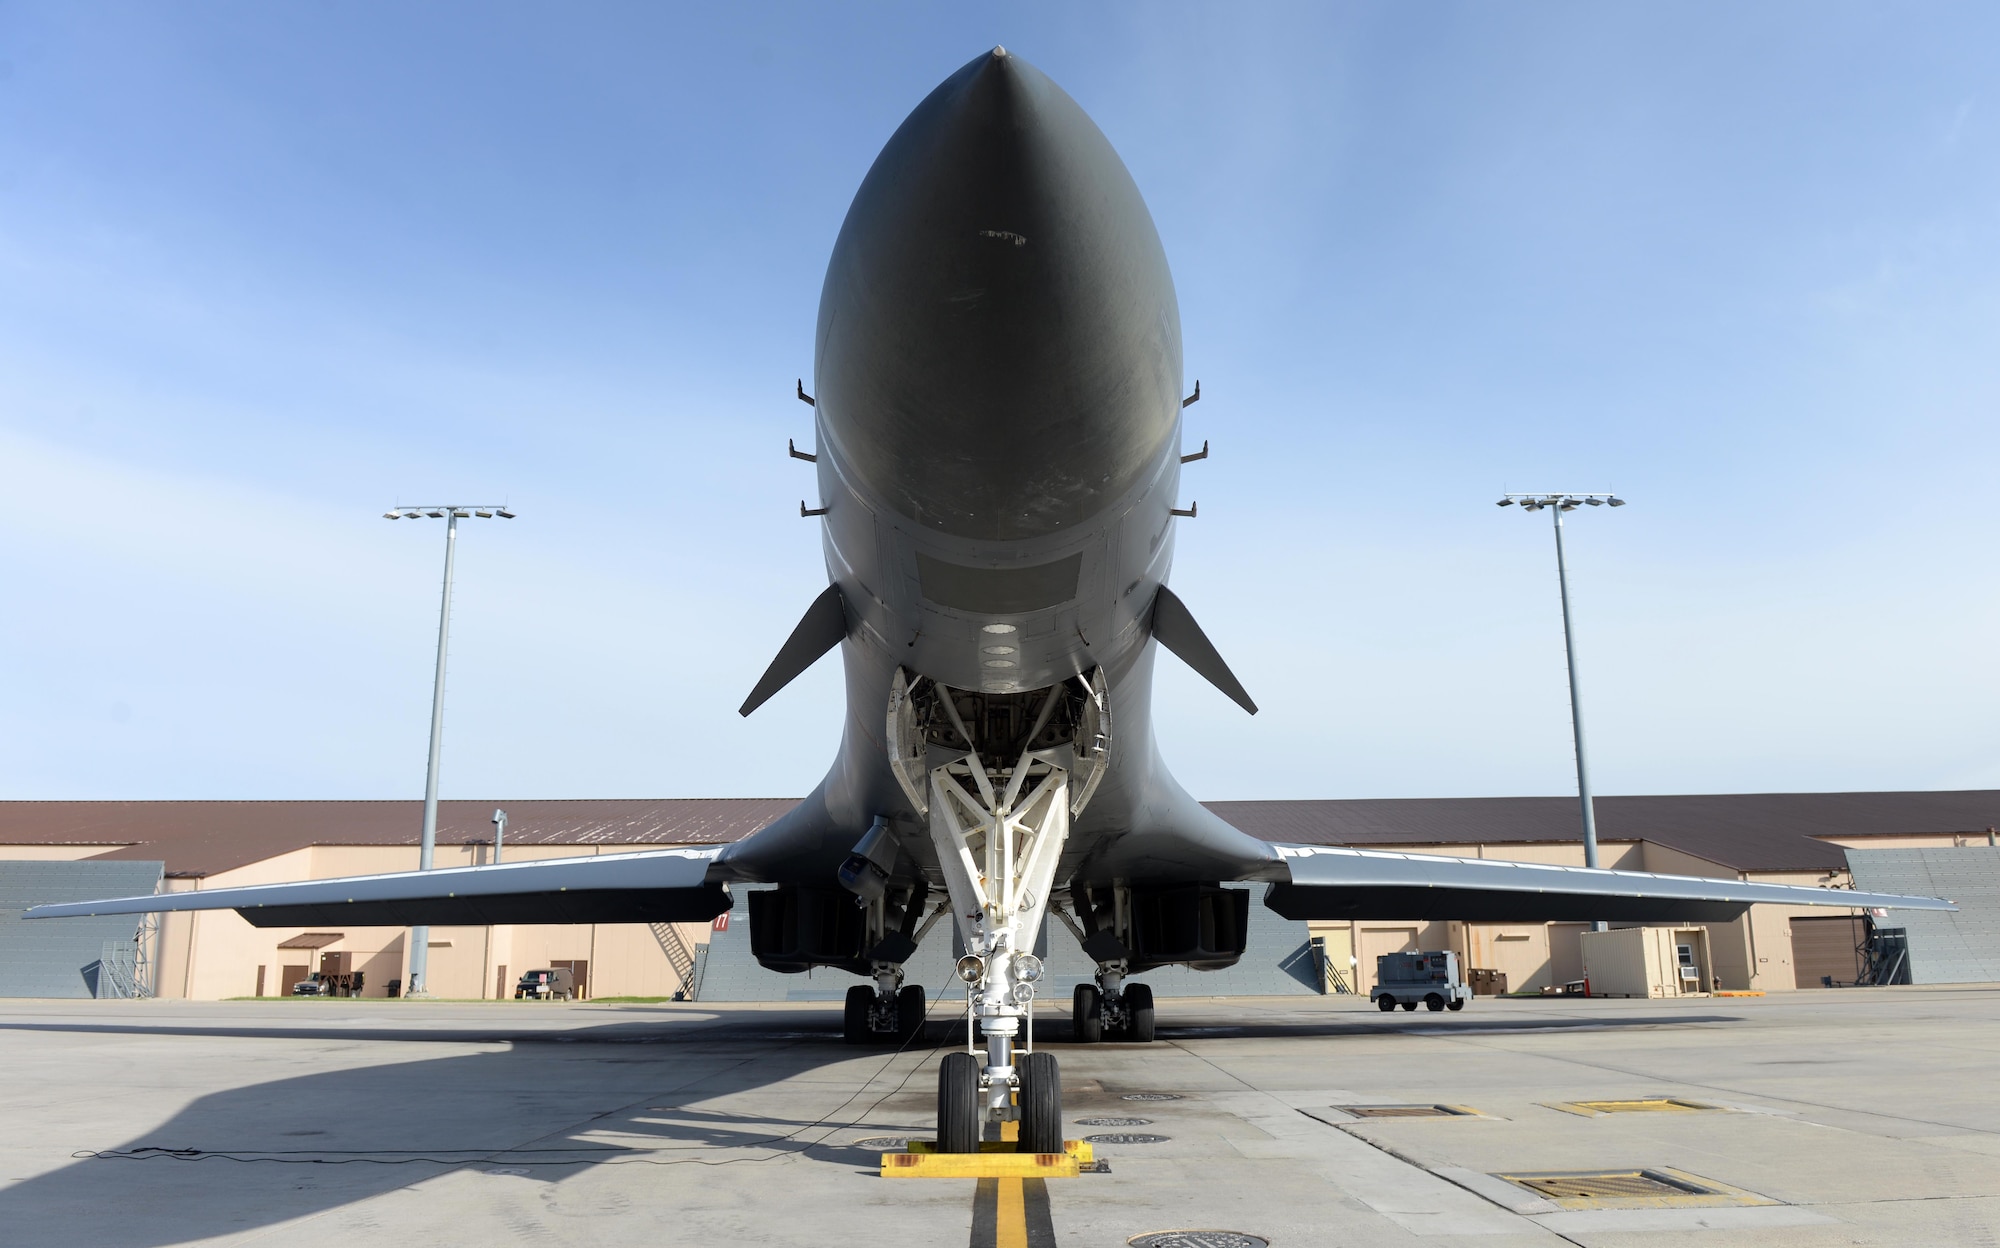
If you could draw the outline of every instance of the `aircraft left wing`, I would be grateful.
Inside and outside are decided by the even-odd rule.
[[[1954,903],[1934,898],[1696,877],[1316,845],[1276,844],[1291,880],[1272,884],[1264,901],[1274,912],[1291,920],[1405,919],[1487,922],[1600,921],[1729,923],[1758,902],[1818,906],[1956,910]]]
[[[708,881],[709,868],[721,846],[657,850],[193,891],[32,907],[24,915],[28,919],[232,908],[257,927],[339,924],[375,926],[654,922],[706,922],[731,907],[726,886]]]

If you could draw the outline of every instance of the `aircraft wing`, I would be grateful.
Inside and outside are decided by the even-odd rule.
[[[706,878],[719,847],[670,849],[169,893],[96,901],[40,905],[25,912],[28,919],[232,908],[257,927],[320,925],[390,926],[709,921],[732,905],[725,887]]]
[[[1956,910],[1955,904],[1941,899],[1711,878],[1297,844],[1276,844],[1290,875],[1290,883],[1273,883],[1264,900],[1273,911],[1291,920],[1424,919],[1500,922],[1586,921],[1723,923],[1736,919],[1752,904],[1765,903],[1818,906]]]

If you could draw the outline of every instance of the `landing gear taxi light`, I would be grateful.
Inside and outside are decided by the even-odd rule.
[[[1043,962],[1033,954],[1021,953],[1014,956],[1012,967],[1014,978],[1025,983],[1033,983],[1038,981],[1044,973]]]
[[[968,984],[974,984],[982,981],[985,975],[985,960],[979,956],[969,954],[960,958],[956,963],[955,972],[962,981]]]

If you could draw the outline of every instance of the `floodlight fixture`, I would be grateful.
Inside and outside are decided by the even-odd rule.
[[[1621,507],[1625,505],[1625,500],[1615,497],[1610,497],[1605,500],[1611,507]]]
[[[516,517],[514,513],[504,508],[498,508],[495,513],[501,518],[511,519]]]
[[[1505,507],[1515,505],[1515,500],[1511,498],[1503,498],[1497,502],[1496,506]]]
[[[492,518],[493,512],[486,510],[475,510],[474,514],[480,518]]]
[[[396,511],[390,511],[383,514],[385,519],[395,520],[401,518],[401,513]]]
[[[440,510],[429,510],[424,513],[431,518],[444,518],[445,513]]]

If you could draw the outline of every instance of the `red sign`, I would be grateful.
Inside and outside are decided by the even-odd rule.
[[[729,925],[730,912],[726,911],[719,915],[713,920],[712,929],[717,932],[727,932]]]

